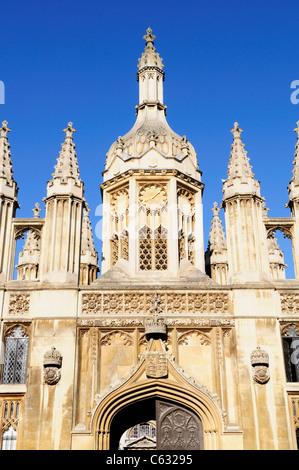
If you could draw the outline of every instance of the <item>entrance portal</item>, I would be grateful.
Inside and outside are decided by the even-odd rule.
[[[114,418],[111,425],[110,440],[110,449],[115,451],[122,448],[127,450],[131,449],[146,448],[145,440],[145,436],[137,436],[134,440],[134,430],[144,427],[146,423],[154,423],[155,427],[155,435],[150,435],[150,439],[147,439],[148,445],[147,449],[168,450],[199,450],[203,449],[203,433],[201,419],[190,410],[177,404],[156,399],[147,399],[128,406],[119,411]]]

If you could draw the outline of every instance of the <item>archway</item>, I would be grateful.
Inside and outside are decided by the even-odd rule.
[[[190,385],[186,386],[182,384],[166,380],[148,380],[135,383],[125,384],[104,397],[94,411],[92,422],[92,434],[96,437],[95,448],[101,450],[117,450],[121,435],[131,426],[157,418],[156,406],[158,401],[187,412],[189,417],[194,417],[201,428],[201,448],[212,450],[221,448],[221,437],[223,430],[223,423],[220,409],[205,388],[197,388]],[[176,410],[169,408],[170,413]],[[191,433],[195,431],[190,429]]]
[[[180,406],[176,403],[152,398],[131,404],[119,411],[112,421],[110,432],[110,450],[115,451],[119,450],[119,445],[121,437],[124,431],[133,427],[140,423],[155,422],[156,434],[156,444],[155,448],[158,450],[203,450],[203,432],[201,420],[191,410],[184,406]],[[125,449],[133,448],[137,450],[139,445],[146,446],[144,441],[149,440],[145,438],[134,441],[134,447],[128,444]],[[150,442],[152,448],[152,442]]]

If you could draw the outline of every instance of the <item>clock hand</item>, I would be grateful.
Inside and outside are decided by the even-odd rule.
[[[146,202],[151,199],[155,198],[161,191],[161,189],[159,189],[157,193],[150,197],[146,199],[145,198],[145,202]]]

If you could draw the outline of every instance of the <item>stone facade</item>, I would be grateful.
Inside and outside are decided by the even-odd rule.
[[[233,140],[221,205],[214,204],[208,249],[204,250],[202,196],[204,187],[194,147],[184,136],[179,136],[168,126],[163,98],[164,74],[162,60],[156,51],[152,32],[149,28],[145,36],[146,46],[138,65],[139,103],[136,107],[137,119],[132,129],[113,143],[108,152],[101,186],[103,205],[103,257],[100,276],[98,261],[73,138],[73,123],[68,123],[63,144],[45,198],[45,219],[40,218],[39,203],[34,206],[32,219],[16,218],[18,189],[13,174],[7,122],[2,123],[0,139],[0,337],[0,440],[2,448],[65,450],[71,449],[104,450],[127,447],[189,450],[193,448],[235,450],[262,449],[297,450],[299,422],[299,371],[296,349],[299,342],[299,171],[299,125],[295,130],[298,135],[293,172],[289,187],[290,218],[270,218],[244,148],[238,123],[232,128]],[[282,230],[292,241],[296,280],[286,280],[283,254],[274,237],[276,230]],[[13,280],[16,241],[25,236],[25,243],[18,257],[17,279]],[[225,233],[219,215],[222,209],[225,217]],[[145,437],[146,421],[152,434]]]

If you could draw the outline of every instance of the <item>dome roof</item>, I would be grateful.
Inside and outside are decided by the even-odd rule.
[[[121,136],[112,144],[107,155],[105,170],[108,171],[117,156],[124,162],[127,162],[127,168],[136,166],[136,159],[141,159],[144,154],[149,150],[154,148],[166,159],[171,159],[177,162],[183,162],[188,156],[192,163],[193,170],[198,170],[198,165],[196,155],[194,148],[185,136],[180,136],[171,129],[166,120],[166,107],[163,103],[163,89],[164,73],[162,69],[162,59],[156,51],[154,47],[153,39],[155,39],[149,27],[145,36],[146,44],[145,51],[139,60],[137,78],[139,82],[139,104],[136,108],[137,119],[131,130],[123,136]],[[174,167],[171,163],[170,168]]]

